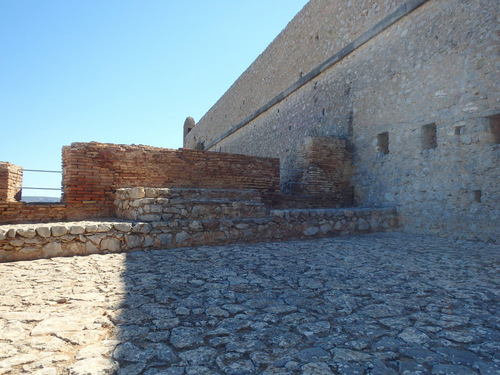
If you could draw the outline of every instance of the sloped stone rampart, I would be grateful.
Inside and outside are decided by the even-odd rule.
[[[206,220],[175,220],[148,222],[126,221],[86,221],[44,224],[32,224],[0,225],[0,262],[103,253],[112,253],[146,249],[165,249],[188,246],[213,245],[244,242],[254,242],[291,239],[296,238],[310,238],[386,231],[397,227],[397,220],[395,210],[388,208],[371,209],[271,210],[269,216],[261,218]]]

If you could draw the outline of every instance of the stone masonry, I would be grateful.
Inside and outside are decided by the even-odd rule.
[[[0,223],[17,223],[63,221],[115,217],[115,189],[141,186],[154,187],[174,186],[179,187],[242,189],[254,189],[260,193],[264,199],[272,201],[279,193],[279,160],[271,158],[261,158],[236,154],[226,154],[182,149],[176,150],[145,146],[92,143],[77,143],[64,147],[62,160],[63,168],[63,193],[62,202],[58,204],[28,204],[13,200],[14,192],[20,192],[22,177],[22,168],[6,163],[0,164]]]
[[[232,375],[236,374],[289,375],[429,374],[491,375],[500,373],[500,292],[499,246],[396,233],[374,234],[300,241],[191,248],[38,260],[0,264],[0,374],[59,375],[137,375]]]
[[[185,147],[193,148],[202,144],[209,150],[280,158],[283,175],[282,184],[298,182],[286,170],[296,159],[308,137],[335,137],[348,139],[353,147],[353,184],[356,204],[362,206],[395,206],[401,216],[403,231],[496,242],[500,234],[500,195],[498,181],[500,177],[500,129],[498,122],[500,111],[500,77],[499,8],[497,0],[409,0],[387,1],[365,0],[341,1],[311,0],[186,136]]]
[[[117,211],[123,220],[64,222],[32,224],[0,225],[0,262],[67,256],[125,252],[143,249],[167,249],[179,247],[251,242],[264,242],[297,238],[310,238],[386,231],[395,229],[398,224],[396,213],[392,208],[364,209],[276,209],[268,211],[260,201],[260,195],[254,191],[195,189],[134,188],[117,190]]]

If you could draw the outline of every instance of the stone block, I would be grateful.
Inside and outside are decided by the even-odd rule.
[[[172,242],[173,235],[171,234],[161,234],[156,237],[160,240],[161,245],[166,246],[171,244]]]
[[[365,219],[361,218],[358,221],[358,229],[361,231],[365,231],[371,228],[369,224]]]
[[[102,236],[100,235],[93,235],[89,236],[86,236],[86,238],[92,242],[94,244],[98,246],[100,245],[102,238]]]
[[[68,233],[68,227],[64,225],[55,225],[51,227],[52,236],[56,236],[57,237],[62,236]]]
[[[190,236],[187,232],[183,231],[181,232],[176,234],[175,237],[175,242],[178,244],[180,244],[186,241],[190,238]]]
[[[44,246],[43,247],[43,253],[46,257],[61,256],[63,252],[61,243],[57,242],[50,242]]]
[[[89,241],[85,243],[85,250],[87,254],[94,254],[99,253],[99,250],[95,244],[90,241]]]
[[[108,250],[112,252],[118,252],[120,249],[120,242],[118,239],[114,238],[106,238],[101,241],[101,245],[100,245],[102,250]]]
[[[137,219],[141,221],[150,222],[156,221],[160,221],[162,218],[162,216],[161,215],[149,214],[145,214],[143,215],[138,215]]]
[[[136,187],[129,190],[129,197],[132,199],[138,199],[143,198],[146,196],[145,189],[141,187]]]
[[[81,234],[85,233],[85,226],[81,225],[74,225],[70,226],[69,232],[74,235]]]
[[[114,223],[113,225],[116,230],[123,232],[127,232],[131,231],[132,227],[132,225],[131,223],[127,223],[123,222],[125,223]]]
[[[319,228],[315,227],[309,227],[305,229],[304,234],[307,236],[312,236],[316,235],[319,231]]]
[[[150,224],[146,223],[138,223],[132,227],[132,232],[135,233],[141,233],[145,234],[150,232],[152,228],[152,227]]]
[[[127,246],[128,249],[136,249],[140,248],[142,243],[142,239],[140,235],[134,235],[126,234],[125,237],[125,239]]]
[[[51,229],[49,226],[45,226],[43,227],[38,227],[37,226],[36,231],[39,237],[47,238],[51,236]]]
[[[32,238],[36,236],[36,232],[34,228],[18,228],[16,233],[23,237],[30,238]]]
[[[145,236],[144,239],[143,247],[145,248],[149,248],[154,246],[155,238],[154,236],[148,235],[150,236]]]

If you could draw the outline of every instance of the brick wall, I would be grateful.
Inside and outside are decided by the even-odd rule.
[[[114,216],[115,212],[114,202],[116,189],[121,188],[141,186],[154,187],[190,187],[244,189],[258,189],[264,197],[270,199],[279,193],[279,160],[272,158],[261,158],[249,156],[181,149],[177,150],[140,146],[93,143],[74,143],[70,146],[63,147],[63,196],[61,204],[41,204],[12,202],[0,197],[0,223],[13,223],[76,220]]]
[[[307,137],[298,152],[292,167],[283,178],[284,183],[287,187],[288,192],[293,196],[297,196],[321,201],[324,206],[335,207],[348,206],[353,204],[353,188],[351,184],[352,160],[352,153],[346,140],[333,137]]]
[[[94,143],[74,143],[63,148],[63,184],[64,188],[63,199],[67,204],[78,204],[101,203],[113,206],[115,189],[140,186],[155,187],[173,186],[178,187],[253,189],[257,189],[266,194],[277,194],[279,190],[279,160],[271,158],[260,158],[235,154],[227,154],[183,149],[175,150],[144,146],[136,146]]]
[[[21,200],[21,193],[23,174],[23,168],[7,162],[0,162],[0,201],[13,202]]]
[[[62,221],[66,220],[68,212],[66,204],[54,203],[36,203],[14,202],[8,202],[0,201],[0,223],[20,223],[39,222]]]

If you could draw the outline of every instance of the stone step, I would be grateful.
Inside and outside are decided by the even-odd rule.
[[[165,198],[156,199],[154,198],[148,198],[144,199],[133,201],[135,207],[131,207],[124,209],[118,211],[118,217],[143,221],[154,221],[180,219],[190,220],[237,218],[255,218],[267,216],[267,210],[264,204],[259,202],[229,201],[226,202],[206,200],[178,200],[174,203],[166,202]]]
[[[116,193],[118,198],[119,197],[123,199],[130,198],[136,199],[141,198],[166,198],[171,199],[175,198],[182,199],[204,199],[208,200],[213,199],[225,199],[262,202],[262,199],[259,191],[250,189],[217,189],[195,188],[182,188],[170,187],[168,188],[131,188],[117,189]]]
[[[267,209],[258,192],[250,190],[206,189],[160,188],[133,188],[131,189],[118,189],[115,203],[118,217],[132,220],[149,221],[162,221],[178,219],[192,220],[211,219],[255,218],[268,216]]]

